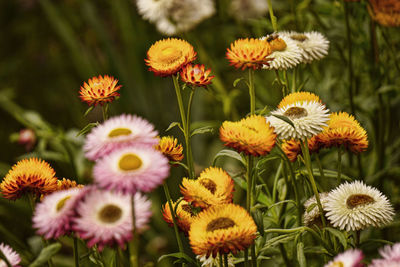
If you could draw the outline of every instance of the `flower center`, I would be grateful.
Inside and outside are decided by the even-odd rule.
[[[137,155],[133,154],[126,154],[122,156],[119,161],[119,168],[124,171],[130,171],[139,169],[142,165],[142,161]]]
[[[276,38],[269,42],[272,51],[281,51],[285,50],[287,46],[285,42],[285,41],[280,38]]]
[[[354,194],[350,196],[349,196],[346,201],[347,206],[349,209],[353,209],[359,206],[361,206],[373,203],[375,202],[374,198],[371,197],[371,196],[363,194]]]
[[[101,209],[98,215],[98,217],[102,222],[109,223],[113,223],[117,221],[121,218],[122,214],[122,212],[121,208],[117,206],[112,204],[108,204]]]
[[[302,34],[294,34],[290,36],[290,38],[297,41],[302,42],[306,41],[309,38],[306,35]]]
[[[183,210],[188,213],[193,217],[195,215],[192,210],[191,206],[187,204],[183,204],[181,207],[182,209]]]
[[[217,186],[215,182],[207,178],[203,178],[199,180],[199,183],[202,185],[207,189],[213,194],[215,193],[216,189]]]
[[[339,261],[337,261],[333,262],[330,266],[329,264],[329,267],[344,267],[344,266],[343,262]]]
[[[206,230],[208,232],[212,232],[216,230],[223,229],[227,229],[232,227],[236,225],[234,221],[232,219],[225,217],[222,217],[215,219],[208,223]]]
[[[171,63],[172,63],[179,59],[182,55],[182,51],[179,50],[175,47],[174,47],[169,46],[162,49],[159,55],[159,59],[163,62],[168,64]]]
[[[66,201],[72,197],[70,196],[66,196],[57,203],[56,210],[57,212],[61,210],[64,206]]]
[[[133,132],[129,129],[127,128],[115,128],[117,129],[113,129],[107,136],[111,138],[125,135],[129,135]]]
[[[301,107],[291,107],[285,111],[284,114],[285,116],[290,118],[291,119],[296,119],[304,117],[306,117],[308,114],[307,110]]]

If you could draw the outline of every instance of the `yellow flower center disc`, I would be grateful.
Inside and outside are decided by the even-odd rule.
[[[287,46],[285,42],[285,41],[280,38],[277,38],[273,40],[269,43],[271,47],[272,52],[273,51],[281,51],[285,50]]]
[[[117,206],[112,204],[108,204],[101,209],[98,215],[98,217],[102,222],[109,223],[113,223],[117,221],[121,218],[122,214],[122,212],[121,208]]]
[[[179,50],[175,47],[169,46],[162,49],[161,50],[159,54],[159,60],[164,63],[169,64],[174,62],[178,60],[182,55],[182,51]]]
[[[199,180],[199,183],[202,185],[207,189],[213,194],[215,193],[216,189],[217,186],[215,182],[207,178],[203,178]]]
[[[306,41],[309,38],[306,35],[302,34],[294,34],[290,36],[290,38],[297,41],[302,42]]]
[[[225,217],[221,217],[216,219],[215,219],[208,223],[207,228],[206,227],[207,232],[212,232],[216,230],[223,229],[227,229],[232,227],[236,225],[234,221],[232,219]]]
[[[357,206],[361,206],[373,203],[375,202],[374,198],[371,197],[371,196],[363,194],[353,194],[347,198],[346,203],[347,207],[350,209],[356,208]]]
[[[126,171],[130,171],[138,169],[142,166],[142,161],[137,155],[133,154],[124,154],[119,161],[119,168],[122,170]]]
[[[344,264],[340,261],[335,261],[337,262],[333,262],[330,266],[331,267],[344,267]]]
[[[308,114],[307,110],[301,107],[291,107],[285,111],[284,114],[285,116],[290,118],[291,119],[296,119],[304,117],[308,115]]]
[[[108,135],[108,137],[112,138],[115,137],[126,135],[128,135],[132,133],[132,131],[130,129],[126,128],[115,128],[117,129],[113,129]]]
[[[57,212],[61,210],[64,206],[66,201],[72,197],[70,196],[66,196],[57,203],[56,210]]]

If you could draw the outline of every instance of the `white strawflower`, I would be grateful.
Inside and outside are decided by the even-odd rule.
[[[384,225],[392,221],[394,214],[394,210],[387,198],[378,189],[366,185],[361,181],[355,181],[351,183],[346,182],[330,192],[326,204],[326,215],[333,226],[342,230],[351,231],[361,230],[370,226],[379,227]]]
[[[244,21],[242,20],[253,19],[265,16],[267,14],[268,10],[268,5],[266,0],[232,0],[229,9],[230,14],[239,20]]]
[[[316,135],[322,131],[324,126],[327,126],[326,122],[329,120],[329,111],[323,104],[316,101],[300,101],[281,107],[276,110],[271,112],[271,114],[284,116],[293,121],[294,127],[285,121],[272,115],[265,117],[271,126],[275,128],[275,132],[280,139],[293,139],[297,140],[301,139],[310,138],[315,135]]]
[[[269,63],[263,66],[264,69],[276,69],[278,70],[292,68],[299,64],[302,60],[302,50],[298,46],[294,40],[285,35],[281,35],[277,34],[273,34],[266,37],[260,39],[266,39],[270,45],[273,52],[266,58],[269,59],[273,59],[267,62]]]
[[[304,204],[305,212],[303,216],[303,221],[306,226],[310,226],[314,224],[321,224],[320,218],[321,218],[315,195],[314,196],[308,199]],[[320,193],[319,194],[320,200],[323,210],[325,210],[325,208],[327,200],[328,193],[324,192]],[[311,208],[312,204],[314,206]]]
[[[139,14],[143,16],[143,18],[150,21],[151,22],[156,22],[161,18],[165,17],[167,9],[171,6],[173,0],[136,0],[136,2]]]
[[[306,32],[302,33],[294,32],[281,32],[280,35],[284,35],[290,38],[295,41],[298,46],[303,52],[302,54],[304,63],[310,63],[314,60],[319,60],[323,58],[328,54],[329,46],[329,40],[325,36],[318,32],[314,31],[310,32]]]

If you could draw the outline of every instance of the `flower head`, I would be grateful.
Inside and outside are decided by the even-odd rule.
[[[4,256],[5,256],[12,267],[20,267],[19,263],[21,262],[21,259],[18,253],[14,251],[11,247],[3,243],[0,244],[0,249]],[[0,267],[7,267],[7,264],[3,261],[5,260],[0,259]]]
[[[4,178],[0,185],[0,187],[3,197],[12,200],[16,200],[26,193],[31,193],[37,196],[50,193],[57,189],[57,180],[54,169],[45,161],[35,158],[19,160],[11,169]]]
[[[308,92],[294,92],[284,97],[278,105],[278,108],[283,108],[286,106],[300,102],[302,104],[306,102],[313,102],[322,103],[321,99],[316,95],[314,93]]]
[[[87,83],[85,82],[80,88],[79,95],[80,93],[80,98],[90,106],[94,105],[95,106],[98,104],[103,105],[106,103],[111,102],[120,95],[117,91],[121,88],[121,85],[117,85],[118,81],[112,77],[107,75],[102,76],[100,75],[97,77],[90,78]]]
[[[270,114],[274,114],[269,116],[266,119],[274,128],[280,139],[293,139],[297,140],[301,139],[310,138],[323,130],[323,127],[327,125],[326,123],[329,119],[328,109],[322,104],[316,101],[305,101],[300,98],[300,100],[296,102],[282,106]],[[293,126],[280,118],[272,115],[283,116],[291,120],[293,124]]]
[[[172,202],[172,206],[175,211],[176,209],[177,223],[178,225],[181,230],[186,233],[190,230],[190,226],[194,218],[197,214],[197,212],[193,206],[188,202],[184,200],[180,200],[178,204]],[[171,226],[173,226],[173,220],[170,208],[168,202],[162,207],[163,219]],[[175,206],[178,205],[177,207]]]
[[[82,188],[85,186],[81,184],[77,184],[77,182],[69,179],[63,178],[62,180],[58,180],[57,183],[57,191],[64,190],[72,188]]]
[[[371,17],[376,21],[383,26],[390,27],[399,27],[400,25],[400,3],[396,0],[369,0],[370,5],[368,6]]]
[[[230,65],[232,65],[236,68],[240,68],[243,70],[247,68],[257,69],[261,68],[264,64],[268,64],[271,59],[266,59],[271,53],[271,49],[269,44],[264,40],[257,39],[251,38],[250,39],[246,38],[247,39],[239,39],[232,43],[231,44],[230,48],[227,49],[226,56],[230,62]]]
[[[329,148],[335,146],[337,147],[342,146],[354,153],[359,153],[365,151],[368,147],[368,138],[366,132],[355,119],[353,116],[345,112],[340,112],[338,113],[332,113],[329,120],[328,125],[317,137],[318,141],[324,145],[324,147]]]
[[[279,34],[273,34],[266,37],[263,37],[270,45],[272,53],[266,58],[271,59],[268,64],[263,66],[264,69],[274,69],[278,70],[292,68],[302,62],[302,50],[297,46],[296,42],[291,39],[285,35],[280,36]]]
[[[270,124],[266,122],[264,117],[257,115],[253,115],[237,122],[225,121],[220,128],[220,138],[224,145],[235,149],[240,152],[243,152],[249,155],[260,156],[267,154],[271,151],[275,144],[276,135]]]
[[[226,254],[230,252],[234,254],[249,247],[253,242],[256,237],[257,228],[253,219],[247,211],[240,206],[233,204],[228,204],[224,205],[213,206],[199,213],[195,220],[192,223],[189,233],[189,238],[192,249],[195,254],[208,257],[211,255],[215,258],[217,254]]]
[[[350,249],[338,255],[331,261],[323,267],[339,267],[337,266],[344,267],[362,267],[365,265],[360,261],[362,261],[364,256],[361,250],[355,249]]]
[[[31,129],[28,128],[20,130],[18,138],[18,144],[23,145],[25,146],[25,150],[27,151],[31,151],[36,142],[36,135],[34,131]]]
[[[305,212],[303,216],[303,221],[306,226],[311,226],[315,224],[319,226],[321,226],[322,225],[321,218],[318,206],[316,205],[317,203],[315,196],[315,195],[310,198],[304,203]],[[324,192],[323,193],[319,193],[320,200],[323,210],[325,210],[326,203],[327,201],[328,193]]]
[[[234,182],[227,172],[220,168],[214,167],[210,167],[205,169],[196,180],[184,178],[180,187],[185,200],[192,203],[194,206],[198,206],[203,208],[207,208],[210,206],[231,203],[233,198]]]
[[[229,13],[236,18],[241,21],[244,21],[250,19],[254,19],[265,16],[267,14],[268,10],[268,5],[266,1],[254,0],[231,0],[230,3],[229,9]]]
[[[45,239],[55,238],[55,239],[63,235],[69,234],[71,229],[71,219],[74,214],[75,201],[75,197],[79,194],[80,190],[79,188],[69,188],[71,189],[54,192],[44,197],[42,201],[36,205],[35,211],[33,217],[33,227],[37,229],[37,233],[44,236]]]
[[[97,161],[93,170],[94,180],[100,187],[129,193],[133,193],[137,191],[149,192],[161,184],[169,176],[169,167],[167,158],[163,156],[160,152],[150,147],[136,146],[127,146],[127,147],[119,149],[104,157]]]
[[[391,246],[389,245],[384,246],[383,248],[379,250],[379,252],[382,257],[381,259],[374,259],[369,267],[395,267],[400,266],[400,243],[397,243]]]
[[[85,156],[91,160],[96,160],[109,154],[113,151],[129,145],[139,145],[154,146],[158,141],[157,137],[158,133],[154,128],[154,126],[146,120],[135,115],[125,114],[113,117],[92,129],[92,130],[86,137],[84,147]]]
[[[209,69],[205,70],[205,67],[202,63],[201,65],[197,64],[196,65],[188,64],[181,69],[180,74],[182,81],[190,85],[195,86],[200,86],[205,87],[210,84],[211,84],[211,80],[216,76],[210,76],[211,70],[212,69]]]
[[[295,162],[297,159],[298,155],[302,154],[300,142],[296,140],[290,139],[292,140],[285,140],[283,141],[281,146],[283,151],[286,155],[290,161]],[[319,151],[322,147],[322,145],[317,139],[318,136],[314,136],[307,140],[308,148],[310,153],[318,153]]]
[[[155,149],[159,151],[171,161],[180,161],[184,158],[183,151],[183,146],[180,144],[178,144],[178,140],[175,138],[171,136],[165,136],[160,139],[159,138],[159,142],[155,147]]]
[[[173,75],[180,71],[182,67],[196,59],[196,53],[193,48],[189,43],[184,40],[179,39],[175,38],[169,38],[167,39],[160,40],[151,46],[147,53],[147,59],[145,59],[146,65],[149,65],[149,70],[162,77],[167,76]]]
[[[93,189],[87,192],[81,201],[78,202],[76,207],[77,217],[73,218],[73,229],[79,237],[88,241],[87,245],[91,247],[97,244],[100,251],[107,245],[112,245],[117,244],[121,247],[132,238],[132,205],[131,196],[116,192]],[[139,193],[135,193],[134,198],[135,226],[139,232],[146,228],[151,215],[151,202]]]
[[[394,212],[393,208],[387,198],[375,188],[366,185],[360,181],[355,181],[351,183],[346,182],[330,192],[326,204],[326,215],[334,227],[348,231],[353,230],[355,231],[364,229],[370,226],[379,227],[389,223],[393,218]]]
[[[299,33],[295,32],[281,32],[280,35],[285,36],[285,35],[296,42],[297,46],[302,50],[303,62],[306,63],[310,63],[314,60],[319,60],[323,58],[328,54],[329,46],[329,40],[327,40],[325,36],[318,32],[314,31],[310,32]]]

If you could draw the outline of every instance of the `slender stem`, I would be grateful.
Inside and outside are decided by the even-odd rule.
[[[109,105],[107,102],[106,104],[102,105],[102,109],[103,121],[106,121],[108,119],[108,115]]]
[[[77,237],[74,237],[73,240],[74,241],[73,244],[73,252],[75,264],[75,267],[79,267],[79,258],[78,245],[78,241]]]
[[[285,96],[289,94],[289,87],[290,87],[287,71],[285,70],[283,70],[284,77],[286,86]]]
[[[355,246],[356,248],[359,247],[360,241],[360,234],[361,234],[360,230],[356,230],[358,231],[355,231]]]
[[[282,93],[282,98],[286,96],[285,90],[286,92],[285,86],[286,86],[285,82],[281,80],[279,73],[279,71],[275,69],[275,74],[278,82],[281,87]]]
[[[249,213],[250,213],[252,204],[252,199],[253,189],[252,191],[253,185],[252,171],[253,163],[253,159],[251,155],[249,155],[246,157],[247,163],[247,169],[246,173],[247,181],[247,187],[246,208]]]
[[[193,88],[190,93],[187,110],[187,119],[185,129],[185,139],[187,146],[187,162],[189,170],[190,171],[192,176],[190,177],[194,178],[194,164],[192,151],[191,142],[190,124],[191,122],[191,109],[193,101],[193,99],[195,91]]]
[[[268,1],[268,5],[269,13],[272,25],[274,32],[277,32],[278,30],[277,24],[277,20],[275,16],[274,16],[272,4],[271,0],[266,0]]]
[[[353,95],[354,72],[353,71],[352,50],[352,41],[351,36],[350,19],[349,4],[347,1],[343,1],[344,3],[345,18],[346,30],[347,37],[348,55],[348,67],[349,85],[348,89],[350,104],[351,113],[355,116],[355,109]]]
[[[285,248],[283,244],[281,243],[280,242],[279,247],[281,254],[286,266],[289,267],[291,267],[292,266],[287,255],[286,249]]]
[[[254,70],[251,68],[249,68],[249,86],[250,104],[250,113],[251,115],[255,114],[255,96],[254,79]]]
[[[252,265],[253,267],[257,267],[257,260],[255,248],[255,242],[253,242],[253,244],[251,246],[251,251]],[[226,265],[227,267],[229,266],[227,265]]]
[[[0,259],[0,263],[4,263],[5,263],[7,267],[13,267],[6,256],[5,255],[2,250],[0,250],[0,254],[2,257]],[[1,265],[4,266],[3,264]]]
[[[293,70],[292,76],[292,80],[291,93],[293,93],[297,91],[296,86],[297,73],[297,69],[296,66]]]
[[[244,249],[244,256],[245,260],[244,263],[245,267],[249,266],[249,260],[248,249],[246,249],[248,248]]]
[[[276,173],[275,174],[273,187],[272,196],[272,201],[274,202],[278,201],[276,199],[277,190],[277,186],[280,175],[282,171],[283,165],[283,159],[280,164]]]
[[[321,179],[325,181],[325,177],[323,169],[322,164],[321,162],[318,154],[315,154],[315,158],[317,163],[320,174]]]
[[[138,251],[139,247],[138,244],[139,240],[136,231],[136,221],[135,206],[134,195],[132,195],[131,198],[131,203],[132,223],[132,239],[130,242],[130,263],[132,267],[139,267],[139,255]]]
[[[225,267],[229,267],[228,262],[228,254],[224,254],[224,263]]]
[[[341,178],[342,162],[342,148],[340,145],[338,148],[338,157],[337,178],[339,185],[341,182]]]
[[[222,267],[223,267],[223,258],[222,254],[219,254],[219,266]]]
[[[164,190],[167,200],[173,221],[174,229],[176,237],[179,250],[182,253],[184,253],[184,251],[181,239],[179,234],[179,230],[178,230],[176,214],[175,215],[174,209],[169,191],[168,186],[165,181],[165,183],[163,185]]]

